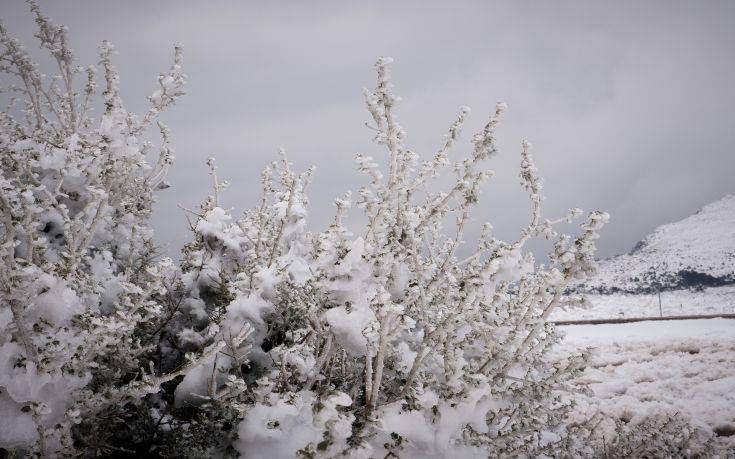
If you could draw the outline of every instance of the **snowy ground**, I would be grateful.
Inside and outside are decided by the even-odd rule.
[[[551,320],[575,320],[632,317],[656,317],[660,316],[658,295],[610,294],[612,295],[586,295],[588,303],[583,307],[555,311],[552,315]],[[725,287],[709,288],[702,291],[679,290],[673,291],[666,291],[661,293],[661,308],[664,316],[735,313],[735,285]]]
[[[585,348],[593,348],[591,364],[581,376],[581,380],[589,383],[603,410],[623,418],[633,418],[661,410],[689,415],[696,425],[715,432],[718,447],[725,451],[735,451],[735,319],[709,319],[600,325],[575,325],[560,327],[568,334],[556,351],[565,353]]]

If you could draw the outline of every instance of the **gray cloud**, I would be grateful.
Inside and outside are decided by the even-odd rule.
[[[601,256],[624,252],[658,224],[686,216],[703,204],[735,190],[735,158],[730,149],[735,139],[735,59],[735,2],[624,1],[620,2],[369,2],[270,3],[210,2],[64,2],[43,3],[45,13],[70,27],[73,44],[82,63],[96,61],[96,45],[104,38],[116,43],[123,94],[129,107],[142,111],[157,74],[169,65],[172,42],[184,43],[186,72],[189,76],[186,98],[165,118],[174,133],[178,160],[169,179],[175,186],[160,195],[154,222],[160,240],[173,250],[188,239],[177,203],[193,206],[210,192],[204,158],[216,156],[222,176],[232,183],[224,203],[241,211],[257,202],[259,171],[283,145],[297,167],[318,166],[310,196],[314,221],[324,221],[331,215],[333,198],[364,183],[352,164],[355,152],[382,155],[370,141],[360,88],[373,85],[373,63],[380,54],[394,56],[394,84],[402,98],[400,118],[407,130],[409,146],[426,156],[432,154],[461,104],[474,108],[465,136],[480,128],[498,99],[511,106],[499,130],[501,153],[490,166],[498,173],[488,185],[476,220],[493,222],[500,236],[512,238],[527,219],[527,203],[516,182],[519,144],[524,137],[534,142],[537,163],[546,181],[546,210],[551,218],[570,206],[608,210],[613,217],[599,244]],[[5,2],[0,13],[7,26],[30,45],[34,24],[23,2]]]

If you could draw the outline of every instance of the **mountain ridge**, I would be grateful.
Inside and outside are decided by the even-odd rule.
[[[709,203],[693,214],[681,220],[661,225],[635,245],[629,253],[615,256],[599,262],[597,275],[586,281],[573,286],[570,290],[589,293],[651,293],[656,291],[692,288],[712,287],[735,284],[735,195],[729,194],[716,201]]]

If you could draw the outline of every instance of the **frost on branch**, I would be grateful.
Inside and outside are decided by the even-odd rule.
[[[483,183],[493,175],[485,165],[497,152],[494,132],[508,106],[499,102],[482,130],[471,137],[471,154],[454,162],[449,159],[471,110],[463,106],[437,153],[424,162],[405,145],[406,133],[397,122],[396,103],[389,77],[390,59],[382,58],[377,62],[378,84],[374,91],[364,91],[375,141],[385,150],[385,161],[358,154],[357,166],[368,178],[354,205],[364,213],[368,224],[356,231],[346,228],[343,217],[353,205],[351,193],[335,201],[337,212],[332,225],[322,233],[307,232],[305,188],[313,172],[295,174],[285,155],[263,172],[261,203],[237,220],[219,205],[217,179],[214,175],[214,193],[194,216],[195,241],[185,249],[185,275],[198,279],[192,293],[203,311],[224,331],[242,320],[253,327],[247,365],[236,369],[229,360],[215,368],[202,362],[203,371],[190,373],[176,392],[178,400],[202,397],[208,380],[215,386],[210,395],[223,390],[242,414],[235,446],[240,453],[255,457],[330,457],[334,455],[432,457],[463,455],[535,455],[574,450],[592,452],[592,445],[575,439],[588,427],[566,425],[573,402],[567,382],[586,364],[583,354],[552,362],[545,354],[560,337],[546,319],[562,302],[567,283],[593,271],[594,242],[608,215],[595,211],[587,217],[578,236],[558,235],[556,225],[579,217],[577,208],[559,219],[542,219],[541,183],[527,141],[522,144],[520,182],[529,194],[531,214],[528,225],[513,243],[494,238],[489,223],[466,257],[458,257],[472,209],[478,204]],[[548,265],[537,265],[523,245],[538,236],[556,240]],[[444,171],[457,176],[450,188],[437,192],[433,181]],[[240,392],[228,389],[228,379],[241,377]],[[220,404],[217,394],[206,399]]]
[[[155,392],[175,373],[161,374],[161,367],[150,366],[160,338],[159,330],[178,269],[170,260],[158,258],[148,223],[155,188],[160,188],[173,158],[168,129],[159,121],[161,137],[157,160],[151,165],[147,160],[154,152],[153,144],[143,141],[147,126],[180,96],[185,77],[181,71],[181,47],[176,48],[174,66],[159,78],[159,88],[151,98],[152,109],[141,123],[125,108],[118,91],[118,75],[112,63],[112,44],[101,44],[99,65],[79,67],[69,46],[66,27],[53,24],[32,1],[29,5],[37,23],[36,37],[56,68],[55,75],[44,75],[16,39],[0,25],[0,70],[3,74],[3,92],[9,104],[0,116],[0,366],[0,447],[39,455],[106,454],[124,447],[109,440],[111,430],[123,431],[126,413],[137,409],[139,400]]]

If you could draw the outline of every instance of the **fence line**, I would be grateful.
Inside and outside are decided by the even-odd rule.
[[[568,325],[583,325],[606,324],[615,324],[648,321],[661,321],[682,320],[705,319],[720,318],[731,319],[735,319],[735,314],[713,314],[709,315],[685,315],[675,316],[653,317],[624,318],[602,319],[574,320],[550,321],[555,325],[563,326]]]

